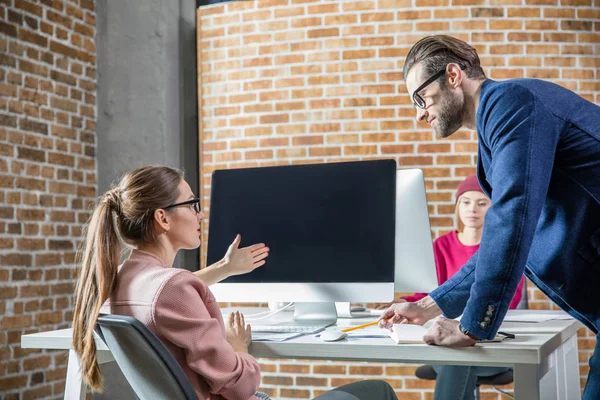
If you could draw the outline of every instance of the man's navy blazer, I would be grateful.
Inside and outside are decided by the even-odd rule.
[[[481,186],[491,199],[492,204],[486,215],[480,249],[459,272],[430,294],[447,317],[454,318],[464,312],[461,323],[472,334],[482,339],[493,339],[503,319],[523,273],[553,301],[597,334],[600,327],[600,226],[600,107],[555,84],[535,79],[517,79],[500,82],[486,79],[481,88],[476,119],[478,138],[478,158],[477,173]]]

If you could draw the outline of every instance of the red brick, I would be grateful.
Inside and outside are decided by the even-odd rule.
[[[36,5],[28,1],[22,0],[15,0],[14,5],[15,7],[35,15],[39,17],[43,16],[43,11],[42,7]]]
[[[277,150],[277,158],[287,159],[290,158],[302,157],[306,156],[306,149],[302,148],[292,148],[288,149],[281,149]]]
[[[286,386],[292,386],[293,384],[293,378],[288,376],[263,376],[262,379],[263,384],[271,385]]]
[[[264,139],[260,140],[260,147],[265,147],[284,146],[288,146],[289,144],[289,139],[287,138],[267,138],[269,139]]]
[[[264,115],[260,117],[260,123],[263,124],[267,124],[284,123],[289,122],[289,114],[273,114],[271,115]]]
[[[285,373],[306,374],[310,373],[310,366],[306,365],[286,364],[280,364],[279,368],[280,372]],[[262,363],[261,365],[261,371],[262,369]]]
[[[245,159],[247,160],[268,159],[272,159],[273,157],[273,151],[271,150],[258,150],[254,151],[246,151],[245,154]]]
[[[58,265],[61,263],[61,259],[60,254],[50,253],[46,253],[48,254],[36,254],[35,259],[35,265],[38,266],[43,266]]]
[[[50,356],[44,355],[43,356],[39,356],[34,358],[29,358],[23,361],[23,370],[28,371],[36,369],[45,369],[50,365],[51,361],[51,360]]]
[[[335,36],[339,36],[339,28],[328,28],[326,29],[318,29],[308,30],[307,33],[307,37],[310,39],[315,38],[328,37]]]
[[[10,390],[22,388],[27,386],[27,382],[28,376],[14,376],[12,377],[6,377],[0,378],[0,392],[5,392]]]
[[[36,326],[61,323],[63,320],[63,313],[60,311],[52,311],[54,312],[37,313],[35,317],[35,322]]]
[[[31,327],[32,319],[30,315],[20,315],[18,316],[4,316],[0,324],[1,328],[4,330],[24,328]],[[0,389],[2,389],[2,380],[0,380]]]

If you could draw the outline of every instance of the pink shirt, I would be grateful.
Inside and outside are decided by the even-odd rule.
[[[260,368],[258,362],[250,354],[235,352],[227,341],[224,323],[218,304],[206,284],[189,271],[181,269],[167,267],[160,259],[149,253],[133,249],[130,257],[119,267],[116,287],[110,299],[102,306],[101,313],[133,316],[139,320],[157,335],[181,366],[195,390],[200,400],[240,400],[257,399],[254,395],[260,384]]]
[[[436,265],[438,280],[438,285],[442,284],[456,273],[469,259],[472,255],[476,253],[480,246],[479,245],[467,246],[461,243],[458,239],[456,230],[441,236],[434,241],[434,254]],[[521,300],[524,280],[523,276],[519,283],[515,294],[509,306],[510,309],[515,309]],[[401,297],[411,302],[417,301],[427,296],[429,293],[416,293],[410,296]]]

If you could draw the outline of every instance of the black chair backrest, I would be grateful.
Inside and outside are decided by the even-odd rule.
[[[181,367],[172,355],[154,333],[139,321],[132,317],[112,314],[99,316],[97,323],[98,330],[124,375],[140,400],[198,400],[196,393]]]

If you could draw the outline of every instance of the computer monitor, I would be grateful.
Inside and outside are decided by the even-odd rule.
[[[438,286],[429,218],[423,172],[419,169],[399,169],[397,173],[397,180],[395,248],[395,292],[413,293],[417,292],[426,293],[430,292]]]
[[[311,320],[336,318],[334,302],[384,302],[392,300],[394,289],[396,190],[396,163],[393,159],[336,163],[219,170],[214,171],[212,178],[207,261],[209,265],[221,259],[237,233],[242,235],[242,246],[263,242],[271,249],[266,264],[250,273],[231,277],[210,287],[218,301],[244,302],[271,301],[295,301],[296,319],[306,318]],[[303,307],[304,303],[321,303],[327,310],[315,311],[312,304]]]

